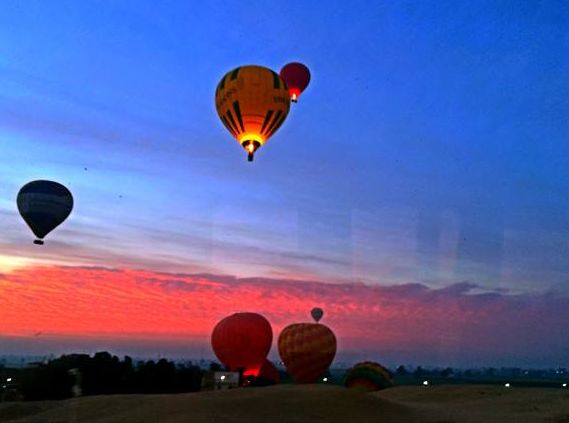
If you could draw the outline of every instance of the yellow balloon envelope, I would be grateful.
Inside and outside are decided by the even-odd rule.
[[[252,162],[255,151],[267,142],[270,137],[277,131],[287,117],[290,107],[290,96],[285,83],[277,73],[265,67],[252,65],[237,68],[227,73],[218,84],[215,97],[216,109],[221,120],[227,129],[248,152],[248,159]]]

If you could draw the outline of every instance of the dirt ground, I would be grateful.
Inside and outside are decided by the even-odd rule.
[[[500,386],[456,386],[398,387],[371,394],[335,386],[317,385],[299,386],[288,385],[265,388],[254,388],[190,394],[164,395],[126,395],[86,397],[62,401],[6,403],[0,404],[0,422],[80,423],[108,423],[112,422],[131,423],[231,422],[272,423],[318,422],[359,423],[373,422],[408,423],[459,423],[463,422],[490,423],[498,422],[533,423],[569,423],[569,389],[515,388],[506,389]]]

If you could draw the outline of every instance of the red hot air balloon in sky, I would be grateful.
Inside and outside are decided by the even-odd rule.
[[[214,352],[218,359],[226,366],[235,371],[242,369],[260,369],[264,362],[270,350],[273,337],[271,325],[266,318],[256,313],[236,313],[221,320],[215,327],[213,331],[211,341]]]
[[[296,103],[298,98],[308,85],[310,81],[310,71],[303,63],[293,62],[285,65],[280,71],[280,75],[287,85],[291,99],[291,101]]]

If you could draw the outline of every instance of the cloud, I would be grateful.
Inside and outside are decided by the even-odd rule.
[[[145,344],[148,352],[159,350],[161,343],[167,343],[170,350],[186,351],[188,347],[209,349],[209,334],[218,320],[234,312],[253,311],[266,315],[273,326],[276,338],[283,327],[293,322],[308,321],[310,309],[318,305],[326,310],[323,323],[333,328],[338,337],[340,357],[376,355],[392,362],[419,361],[469,363],[542,363],[569,365],[565,322],[569,320],[569,298],[552,293],[513,295],[500,291],[484,291],[474,283],[462,282],[436,290],[417,283],[387,286],[373,286],[357,283],[332,283],[262,278],[238,278],[228,275],[166,273],[127,269],[109,269],[101,267],[26,267],[5,273],[0,280],[0,336],[28,339],[40,331],[55,339],[82,339],[89,336],[93,345],[99,340],[118,339],[123,347],[128,339]]]

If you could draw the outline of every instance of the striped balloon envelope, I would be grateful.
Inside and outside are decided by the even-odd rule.
[[[285,83],[277,73],[265,67],[254,65],[249,65],[236,68],[224,75],[217,87],[215,95],[215,102],[218,115],[225,127],[247,152],[249,161],[253,161],[253,156],[257,150],[269,140],[284,122],[290,109],[290,96]]]
[[[344,383],[346,387],[351,388],[359,387],[369,391],[374,391],[384,389],[394,385],[393,377],[387,369],[378,363],[374,362],[366,361],[357,364],[346,372]]]
[[[337,345],[336,338],[331,329],[324,325],[315,323],[298,323],[290,325],[283,329],[278,340],[278,346],[279,354],[286,367],[287,371],[294,379],[298,383],[314,383],[330,366],[335,356]]]
[[[22,217],[37,238],[34,243],[40,245],[44,243],[43,238],[67,219],[73,208],[73,197],[70,191],[66,187],[59,183],[53,181],[43,180],[37,180],[28,183],[21,188],[17,196],[17,207]]]

